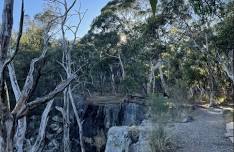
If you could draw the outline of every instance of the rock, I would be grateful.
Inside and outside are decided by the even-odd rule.
[[[234,137],[229,137],[229,139],[230,139],[233,144],[234,142]]]
[[[108,132],[108,138],[106,146],[105,152],[124,152],[122,151],[131,152],[153,152],[150,145],[151,139],[151,135],[154,127],[151,126],[153,125],[148,125],[146,126],[134,126],[130,127],[128,126],[112,127]]]
[[[124,127],[114,127],[110,128],[109,132],[108,133],[108,138],[105,150],[105,152],[120,152],[127,151],[128,148],[130,143],[130,138],[128,136],[128,127],[126,126],[122,126]]]
[[[56,132],[56,134],[60,134],[63,130],[62,126],[61,128],[59,124],[53,123],[54,124],[50,124],[49,127],[52,131]]]
[[[56,139],[52,139],[49,143],[49,145],[48,143],[43,151],[48,152],[55,152],[55,151],[59,152],[60,151],[59,148],[59,143]]]
[[[230,122],[226,124],[226,130],[233,130],[234,128],[234,122]]]
[[[232,141],[230,142],[234,143],[234,122],[230,122],[226,124],[226,131],[228,132],[225,133],[225,137],[227,137]]]
[[[49,133],[46,133],[46,139],[47,137],[50,141],[54,136],[54,135]]]
[[[230,130],[229,132],[225,133],[225,137],[233,137],[234,135],[233,136],[233,131]]]
[[[140,125],[141,123],[145,118],[146,109],[147,109],[145,105],[134,101],[135,102],[127,102],[129,101],[121,102],[114,102],[116,103],[105,101],[105,104],[87,104],[85,107],[87,108],[84,110],[83,121],[84,119],[83,128],[83,134],[85,138],[93,142],[85,142],[86,146],[86,151],[97,151],[101,149],[104,150],[105,148],[106,143],[103,144],[103,141],[107,142],[106,141],[107,133],[109,129],[115,126],[125,126]],[[136,132],[131,132],[131,138],[134,143],[138,138],[137,134],[134,133]],[[77,131],[77,128],[73,128],[74,132]],[[100,132],[102,132],[103,130],[103,133],[100,137]],[[118,145],[118,141],[118,140],[114,142],[117,142],[116,145]],[[100,144],[101,141],[102,144]]]
[[[212,107],[208,109],[207,112],[211,114],[223,114],[223,110],[219,108],[214,108]]]
[[[192,116],[186,116],[182,121],[182,123],[186,123],[191,122],[194,120]]]
[[[108,104],[110,105],[105,105],[104,109],[105,121],[104,119],[105,127],[108,130],[110,127],[119,125],[119,115],[121,108],[122,107],[118,104]]]
[[[121,113],[120,118],[122,118],[121,123],[121,125],[125,126],[138,125],[145,119],[146,107],[140,104],[132,103],[123,103],[121,106]]]
[[[63,123],[63,119],[57,115],[56,115],[52,117],[52,120],[55,122]]]

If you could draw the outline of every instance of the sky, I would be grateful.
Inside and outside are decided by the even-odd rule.
[[[83,10],[83,11],[87,9],[87,11],[83,21],[82,22],[80,26],[80,29],[78,33],[78,36],[81,37],[85,35],[89,29],[92,22],[95,17],[99,15],[101,10],[110,0],[78,0],[79,3],[81,3],[81,10]],[[30,16],[32,19],[34,15],[42,11],[45,6],[45,0],[25,0],[25,14]],[[14,7],[14,31],[17,31],[19,23],[20,12],[21,4],[21,0],[15,0]],[[0,16],[2,13],[3,4],[4,0],[0,0]],[[69,3],[69,1],[71,2],[73,0],[68,0]],[[0,21],[1,23],[1,19]]]

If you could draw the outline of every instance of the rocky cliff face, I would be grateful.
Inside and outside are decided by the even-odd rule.
[[[104,151],[107,139],[107,134],[109,129],[114,126],[126,126],[139,125],[144,119],[146,111],[146,107],[143,105],[137,103],[131,102],[123,102],[125,103],[121,103],[94,105],[86,105],[86,109],[83,115],[83,119],[84,121],[83,126],[84,132],[84,136],[86,147],[87,152],[95,152]],[[72,129],[76,129],[76,126],[75,128]]]
[[[139,125],[144,120],[147,109],[145,105],[141,103],[143,102],[128,100],[115,102],[111,101],[105,101],[105,103],[88,103],[84,100],[80,100],[84,102],[78,102],[77,108],[79,109],[79,114],[83,122],[83,128],[84,140],[86,152],[104,152],[105,150],[107,139],[109,129],[114,126],[128,126]],[[63,120],[61,114],[53,108],[51,113],[51,117],[48,124],[45,142],[45,147],[43,151],[55,151],[60,152],[63,148],[62,140],[62,136],[63,132],[62,133]],[[71,128],[70,132],[71,138],[71,145],[72,151],[76,152],[80,152],[79,141],[79,135],[78,128],[75,119],[72,113],[71,116],[71,125],[70,123]],[[30,123],[29,119],[29,130],[33,130],[36,132],[39,124],[35,124],[34,120],[30,122],[34,122],[34,123]],[[32,136],[34,137],[29,137],[28,144],[29,144],[35,140],[36,134]],[[56,106],[60,106],[57,101]],[[35,116],[32,118],[40,120],[39,118],[34,118]]]

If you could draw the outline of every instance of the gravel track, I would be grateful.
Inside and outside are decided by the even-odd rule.
[[[194,121],[187,123],[177,123],[172,125],[169,129],[171,136],[172,134],[172,139],[178,147],[179,148],[175,151],[178,152],[234,152],[234,146],[229,139],[224,137],[225,129],[225,123],[222,114],[212,114],[208,113],[205,109],[197,109],[192,113],[194,120]]]

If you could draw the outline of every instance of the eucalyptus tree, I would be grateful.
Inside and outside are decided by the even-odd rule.
[[[134,29],[136,26],[144,22],[147,10],[142,7],[144,6],[142,1],[135,0],[131,1],[125,0],[123,1],[111,1],[101,10],[101,14],[94,20],[88,33],[81,41],[81,43],[85,42],[86,43],[91,44],[90,47],[95,49],[98,55],[95,60],[99,63],[90,69],[94,70],[101,66],[103,70],[97,70],[93,72],[93,77],[100,78],[94,80],[98,80],[101,83],[104,79],[111,83],[112,88],[112,92],[115,93],[118,89],[117,84],[121,84],[125,82],[128,76],[126,69],[128,65],[126,62],[129,62],[125,59],[127,58],[128,50],[124,50],[127,43],[131,43],[130,37],[134,36],[138,33]]]

